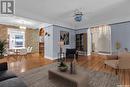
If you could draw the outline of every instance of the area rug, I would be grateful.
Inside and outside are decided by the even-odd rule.
[[[49,80],[48,77],[48,70],[51,69],[55,68],[58,65],[55,63],[51,64],[38,68],[34,69],[33,69],[24,73],[23,73],[19,75],[18,74],[19,78],[21,78],[23,80],[28,87],[70,87],[69,84],[64,82],[65,81],[59,80]],[[110,74],[103,72],[99,72],[81,67],[82,68],[84,72],[86,72],[89,77],[89,80],[85,82],[87,82],[89,84],[85,87],[117,87],[118,84],[119,86],[119,80],[117,76],[115,75]]]

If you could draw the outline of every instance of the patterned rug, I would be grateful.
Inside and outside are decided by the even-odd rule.
[[[54,63],[54,64],[47,65],[39,68],[33,69],[27,72],[23,73],[19,75],[18,74],[19,78],[21,78],[23,80],[28,87],[72,87],[68,85],[70,84],[63,82],[65,81],[59,80],[49,80],[48,77],[48,70],[51,69],[55,68],[58,65]],[[85,87],[117,87],[118,83],[119,85],[119,80],[117,76],[115,75],[110,74],[102,72],[92,71],[94,70],[86,69],[81,67],[84,73],[85,71],[89,77],[89,80],[87,81],[85,81],[89,84]]]

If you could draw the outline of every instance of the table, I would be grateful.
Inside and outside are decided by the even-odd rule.
[[[27,52],[25,52],[27,50],[26,49],[14,49],[9,51],[8,49],[8,55],[7,53],[8,57],[8,61],[10,56],[11,57],[12,57],[16,60],[20,59],[21,56],[21,58],[25,56],[26,56]],[[24,52],[23,50],[24,50],[25,50]]]
[[[72,86],[69,87],[87,87],[88,85],[87,80],[88,82],[89,78],[87,74],[88,73],[86,73],[80,69],[79,68],[77,74],[70,74],[70,72],[69,71],[65,72],[61,72],[57,69],[52,69],[48,71],[49,79],[51,80],[59,78],[65,79],[63,80],[66,81]]]

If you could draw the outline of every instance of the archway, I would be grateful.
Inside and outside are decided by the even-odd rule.
[[[44,34],[45,36],[44,32],[45,34],[45,29],[44,28],[40,28],[39,31],[39,54],[44,57]]]

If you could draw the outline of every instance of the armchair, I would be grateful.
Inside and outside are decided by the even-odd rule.
[[[66,59],[71,58],[71,59],[75,57],[73,56],[76,56],[76,60],[78,60],[78,51],[77,53],[76,49],[66,49]]]
[[[116,69],[116,73],[117,75],[117,71],[120,69],[130,69],[130,53],[129,52],[123,53],[119,54],[118,59],[119,60],[105,60],[104,64],[105,62],[105,67],[107,65],[115,69]]]

